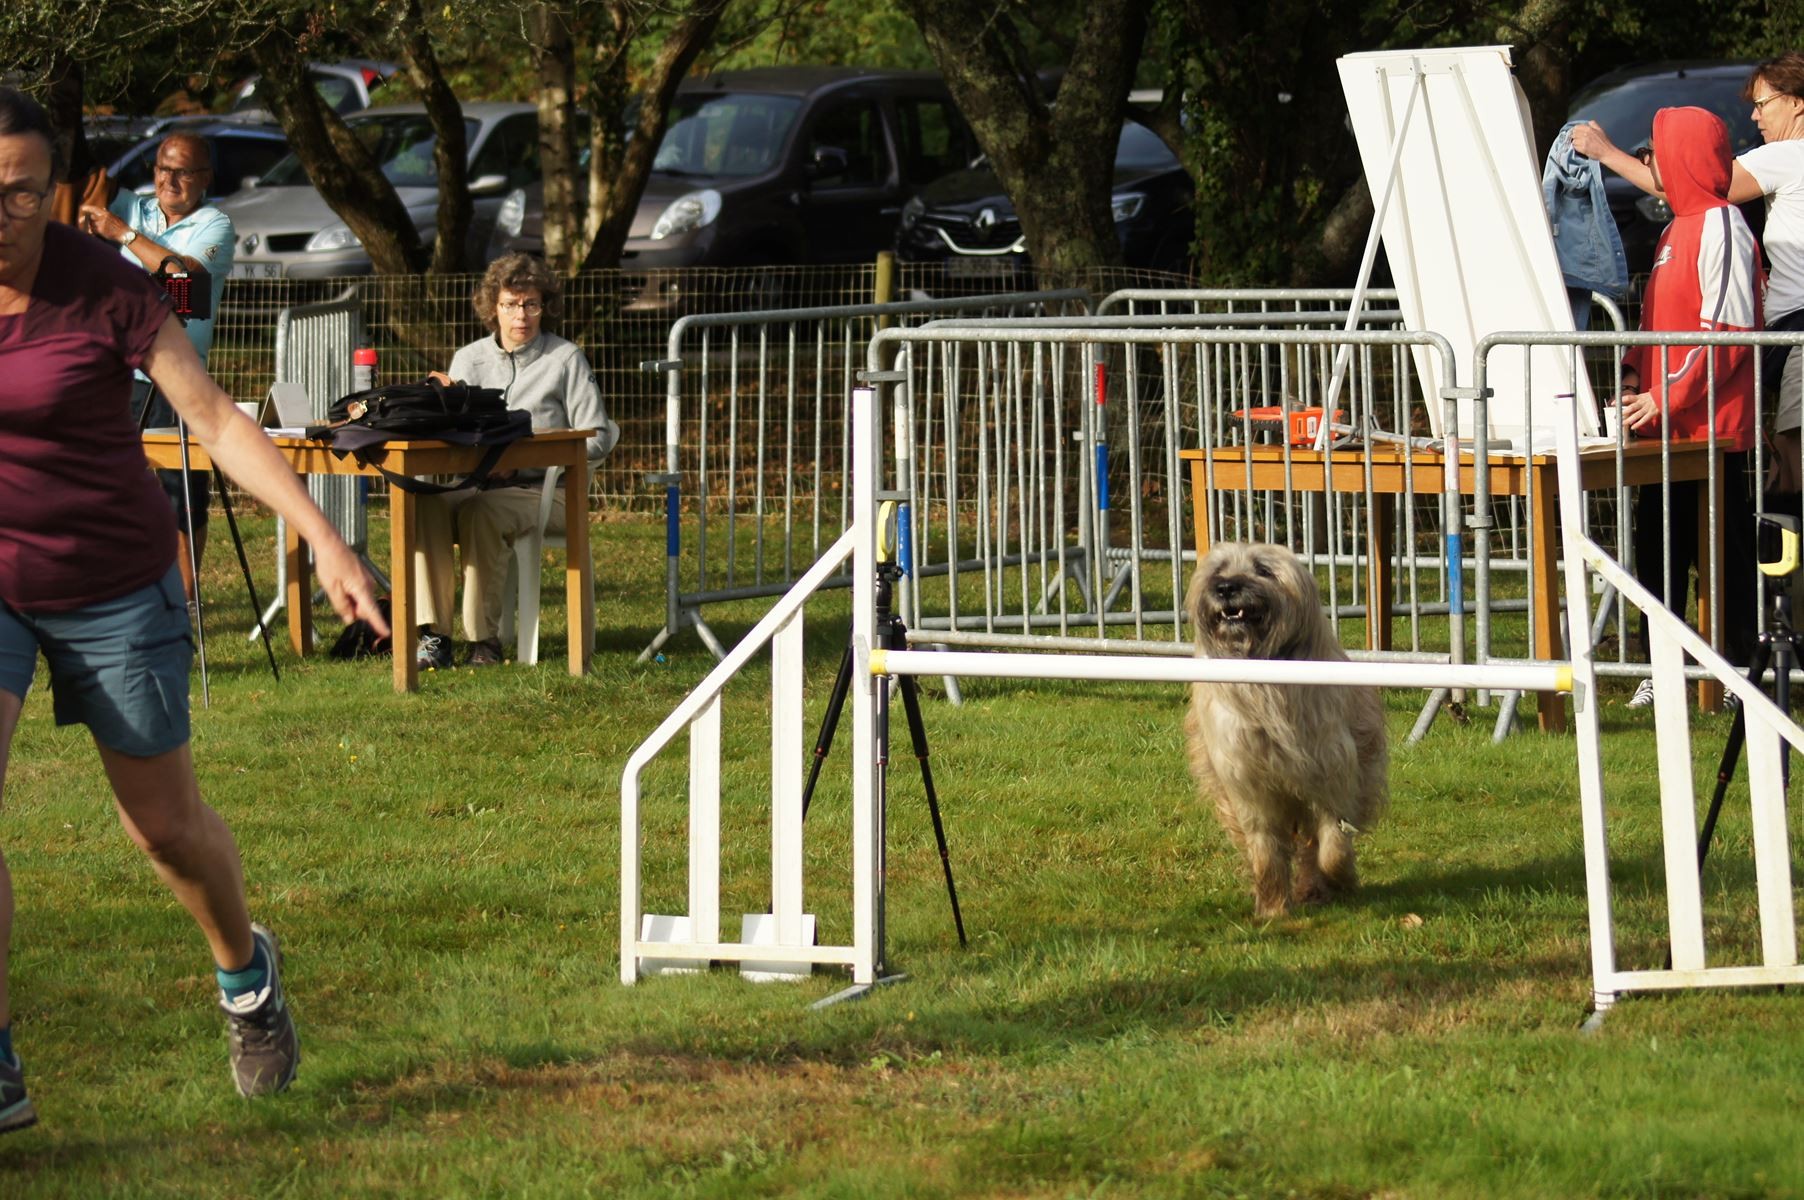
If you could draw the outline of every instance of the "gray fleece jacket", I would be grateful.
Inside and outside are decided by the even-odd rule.
[[[448,373],[455,381],[502,390],[509,408],[529,412],[534,430],[593,429],[596,433],[587,440],[587,456],[591,466],[599,462],[618,442],[619,429],[606,413],[588,361],[579,346],[554,334],[543,332],[513,352],[505,351],[494,334],[463,346],[454,355]]]

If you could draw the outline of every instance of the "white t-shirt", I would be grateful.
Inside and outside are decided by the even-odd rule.
[[[1768,324],[1788,313],[1804,308],[1804,139],[1791,139],[1758,145],[1739,156],[1737,161],[1759,182],[1768,202],[1762,242],[1771,268],[1764,315]]]

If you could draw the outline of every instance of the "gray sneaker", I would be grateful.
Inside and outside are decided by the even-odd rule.
[[[231,1064],[237,1089],[246,1098],[285,1091],[294,1077],[300,1058],[297,1036],[280,978],[281,954],[276,937],[261,924],[252,924],[253,937],[264,945],[271,968],[266,985],[260,990],[222,999],[220,1007],[227,1017]]]
[[[448,670],[453,666],[452,644],[449,637],[427,627],[420,635],[415,652],[417,668],[421,670]]]
[[[23,1082],[22,1062],[15,1057],[10,1063],[0,1059],[0,1134],[26,1128],[35,1124],[37,1118]]]

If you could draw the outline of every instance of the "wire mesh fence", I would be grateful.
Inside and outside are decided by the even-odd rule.
[[[610,415],[621,427],[621,442],[596,473],[594,487],[598,503],[616,507],[647,503],[646,474],[662,469],[665,412],[664,381],[642,365],[662,358],[670,324],[684,314],[867,304],[877,299],[878,273],[875,263],[831,266],[692,269],[652,272],[605,271],[586,273],[565,281],[562,319],[547,326],[578,343],[589,357]],[[220,309],[209,368],[236,400],[260,398],[275,379],[275,323],[282,308],[328,300],[353,287],[363,308],[364,328],[381,358],[384,379],[416,378],[447,365],[456,349],[484,334],[470,301],[480,276],[381,276],[312,281],[286,280],[229,280]],[[1018,271],[1005,278],[950,269],[941,264],[899,264],[889,299],[974,295],[1034,282]],[[1157,272],[1099,269],[1062,280],[1061,286],[1085,287],[1098,295],[1123,286],[1179,286],[1184,280]],[[753,390],[761,383],[753,372],[744,372],[742,385]]]

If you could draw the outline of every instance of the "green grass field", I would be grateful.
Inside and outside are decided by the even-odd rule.
[[[1363,844],[1364,891],[1352,901],[1262,926],[1214,820],[1193,799],[1181,748],[1182,694],[1174,687],[971,682],[959,708],[928,686],[927,721],[971,945],[956,946],[917,776],[904,753],[892,778],[891,964],[912,978],[856,1004],[814,1014],[806,1004],[845,985],[843,974],[760,988],[729,971],[618,984],[618,783],[627,754],[713,665],[691,634],[646,667],[633,658],[661,622],[662,524],[628,517],[594,525],[601,623],[593,675],[563,674],[561,602],[549,594],[543,666],[430,674],[417,696],[393,695],[386,662],[299,661],[284,651],[279,685],[244,638],[247,607],[220,527],[210,552],[212,708],[196,711],[194,743],[204,792],[239,835],[256,915],[281,933],[306,1057],[290,1094],[251,1104],[232,1092],[203,942],[119,829],[86,731],[58,729],[35,691],[13,748],[0,835],[16,881],[15,1030],[42,1123],[0,1141],[0,1197],[243,1196],[1746,1197],[1804,1195],[1804,997],[1753,991],[1624,1001],[1595,1036],[1578,1032],[1590,991],[1573,739],[1528,732],[1492,746],[1489,711],[1404,747],[1421,695],[1388,693],[1394,750],[1392,814]],[[1604,714],[1624,962],[1657,966],[1663,908],[1651,716],[1624,708],[1622,684]],[[726,914],[765,908],[768,671],[761,666],[727,693]],[[809,899],[828,941],[847,929],[847,766],[839,748],[810,818]],[[1735,791],[1706,886],[1712,947],[1747,954],[1755,934],[1744,791]],[[681,758],[649,775],[647,906],[681,912]],[[845,596],[810,608],[810,723],[819,717],[844,636]],[[1702,797],[1729,722],[1718,716],[1695,722]],[[252,523],[252,561],[270,587],[270,525]],[[726,614],[717,627],[736,638],[761,609]]]

